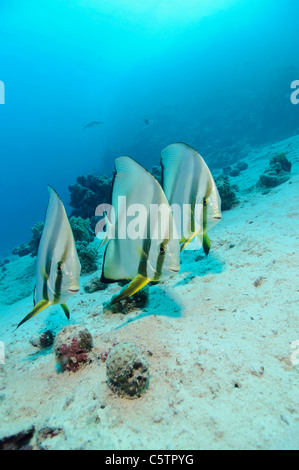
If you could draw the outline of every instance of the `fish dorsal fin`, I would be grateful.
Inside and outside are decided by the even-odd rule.
[[[192,189],[196,193],[200,180],[204,175],[208,181],[211,177],[210,172],[204,160],[196,150],[184,143],[174,143],[162,150],[161,155],[162,177],[162,186],[168,201],[173,202],[172,197],[178,184],[182,185],[179,191],[186,191],[186,177],[189,177],[195,184],[197,180],[197,185]],[[193,179],[195,175],[197,179]]]
[[[193,152],[196,152],[191,147],[186,144],[182,143],[175,143],[168,146],[162,150],[161,155],[162,177],[162,186],[168,201],[171,201],[171,197],[177,182],[179,179],[178,177],[180,173],[181,168],[185,161],[187,156],[193,157]]]
[[[115,166],[116,174],[114,180],[112,199],[112,203],[113,207],[116,207],[118,202],[117,199],[120,196],[124,196],[129,197],[134,202],[142,201],[143,198],[139,191],[142,187],[148,191],[152,185],[159,187],[159,184],[153,176],[143,167],[133,159],[127,156],[123,156],[115,159]],[[137,198],[137,192],[139,192],[139,196]]]

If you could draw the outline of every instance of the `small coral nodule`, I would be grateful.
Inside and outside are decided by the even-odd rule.
[[[285,153],[280,153],[282,154],[278,154],[271,158],[268,168],[265,171],[260,177],[259,182],[258,180],[257,186],[263,188],[272,188],[277,186],[285,182],[290,178],[290,174],[292,166],[292,164],[287,158]]]
[[[109,353],[106,361],[107,381],[108,386],[114,391],[124,397],[131,398],[138,398],[147,389],[149,382],[149,366],[147,361],[137,346],[130,342],[121,342],[112,348]]]
[[[55,336],[51,330],[47,330],[42,333],[31,338],[29,341],[33,346],[42,350],[47,348],[53,345]]]
[[[57,361],[63,371],[70,371],[75,372],[79,369],[80,365],[85,364],[89,362],[88,354],[91,350],[93,346],[93,341],[90,332],[84,327],[80,325],[69,325],[61,330],[57,335],[54,344],[54,349]]]

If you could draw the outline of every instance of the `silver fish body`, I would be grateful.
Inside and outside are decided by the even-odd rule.
[[[18,326],[27,321],[41,311],[51,305],[60,304],[69,318],[69,313],[65,304],[68,299],[79,291],[80,287],[80,272],[81,268],[78,256],[72,231],[62,202],[55,190],[49,186],[50,198],[43,233],[40,242],[38,252],[36,270],[36,285],[34,293],[34,307],[30,313],[26,316]]]
[[[176,217],[177,229],[180,234],[181,249],[183,250],[190,241],[196,236],[208,243],[207,233],[212,227],[218,223],[221,218],[221,200],[214,180],[208,167],[202,157],[191,147],[183,143],[174,143],[165,148],[161,153],[162,179],[162,186],[171,207],[177,205],[180,210],[178,217]]]
[[[150,281],[159,282],[172,273],[179,271],[179,255],[180,251],[179,240],[174,238],[172,214],[167,200],[159,183],[151,174],[135,161],[129,157],[119,157],[115,162],[116,171],[114,180],[112,196],[112,206],[116,215],[116,219],[113,225],[114,238],[108,237],[109,241],[105,252],[101,279],[105,282],[115,282],[121,280],[131,280],[131,283],[120,294],[113,298],[112,303],[134,294]],[[133,217],[135,204],[142,210],[135,221],[131,217],[124,219],[126,213],[130,213]],[[129,232],[135,222],[138,227],[138,232],[141,236],[135,237],[134,230],[131,237]],[[151,212],[157,208],[157,213]]]

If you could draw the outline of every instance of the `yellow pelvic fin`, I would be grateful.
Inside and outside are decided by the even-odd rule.
[[[188,239],[184,239],[184,240],[181,244],[180,252],[181,251],[182,252],[186,247],[193,239],[196,235],[196,233],[195,233]]]
[[[22,321],[18,324],[17,328],[18,328],[24,323],[36,315],[49,306],[53,304],[52,303],[46,300],[41,300]]]
[[[210,250],[211,245],[210,240],[207,234],[205,232],[203,235],[202,243],[203,249],[206,255],[208,255],[208,254]]]
[[[70,313],[68,308],[66,304],[60,304],[62,309],[63,309],[64,312],[68,320],[70,319]]]
[[[131,296],[137,292],[150,282],[150,278],[143,276],[139,274],[131,281],[129,285],[125,286],[125,288],[117,295],[113,297],[112,296],[111,304],[113,304],[127,297]]]

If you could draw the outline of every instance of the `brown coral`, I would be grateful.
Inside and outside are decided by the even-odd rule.
[[[86,364],[89,360],[88,355],[93,346],[93,342],[92,337],[88,330],[80,325],[69,325],[61,330],[57,335],[54,344],[54,349],[57,361],[63,371],[69,371],[76,372],[82,364]]]

